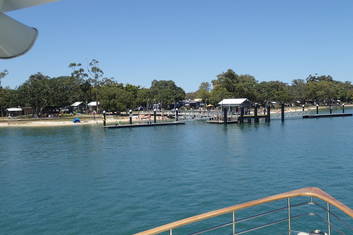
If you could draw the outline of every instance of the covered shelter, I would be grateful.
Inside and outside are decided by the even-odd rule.
[[[224,99],[218,103],[221,107],[223,111],[223,112],[225,116],[227,112],[228,114],[226,115],[239,114],[242,108],[243,111],[245,115],[246,114],[250,113],[250,109],[252,104],[251,101],[246,98],[231,98],[229,99]]]
[[[18,116],[23,114],[23,109],[19,107],[13,107],[11,108],[7,108],[6,110],[8,114],[8,116]]]
[[[74,102],[71,106],[70,104],[70,107],[72,111],[81,112],[85,111],[86,105],[81,101],[76,101],[78,102]]]
[[[234,98],[230,99],[224,99],[218,103],[219,105],[229,107],[251,107],[251,101],[246,98]]]
[[[101,104],[97,101],[93,101],[89,103],[88,103],[87,107],[88,106],[90,112],[97,111],[98,110],[98,106]]]

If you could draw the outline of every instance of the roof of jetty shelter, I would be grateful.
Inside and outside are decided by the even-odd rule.
[[[239,106],[246,105],[250,104],[250,101],[246,98],[236,98],[232,99],[224,99],[218,103],[219,105],[226,106]]]
[[[76,102],[71,105],[73,107],[77,107],[83,103],[84,102],[79,102],[81,101],[77,102]]]

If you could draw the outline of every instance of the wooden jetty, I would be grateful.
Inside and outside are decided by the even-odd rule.
[[[214,124],[225,124],[224,121],[225,120],[208,120],[207,123]],[[236,120],[229,120],[225,123],[228,124],[235,124],[239,122]]]
[[[151,123],[141,123],[129,124],[125,124],[117,125],[119,124],[113,125],[109,125],[103,127],[111,129],[116,128],[114,129],[124,128],[128,128],[145,127],[162,126],[180,125],[184,125],[185,123],[186,122],[176,121],[172,121],[174,122],[169,122]]]
[[[306,119],[322,118],[338,117],[342,117],[353,116],[353,114],[341,113],[338,113],[334,114],[321,114],[307,115],[303,115],[303,118]]]

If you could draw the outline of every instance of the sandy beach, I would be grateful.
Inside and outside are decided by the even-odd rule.
[[[71,120],[66,118],[64,119],[57,118],[59,119],[45,119],[47,120],[39,119],[10,119],[6,118],[0,119],[0,128],[13,127],[52,127],[71,126],[75,126],[96,125],[103,126],[103,118],[82,118],[78,124],[73,122],[74,116]],[[106,120],[106,125],[113,124],[121,124],[129,122],[129,117],[119,117],[117,118],[108,116]],[[133,119],[134,122],[147,122],[149,119],[142,119],[135,117]],[[165,120],[165,118],[157,117],[157,120]],[[152,121],[152,119],[149,120]]]

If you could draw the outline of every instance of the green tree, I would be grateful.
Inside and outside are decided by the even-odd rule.
[[[82,96],[83,95],[81,89],[81,80],[78,79],[74,77],[67,76],[64,76],[60,77],[49,79],[50,94],[49,105],[55,107],[59,107],[57,108],[68,106],[73,103],[79,100]]]
[[[211,87],[210,83],[206,82],[202,82],[199,87],[198,91],[196,93],[197,98],[201,98],[204,103],[208,103],[210,99],[210,93]]]
[[[126,111],[130,108],[132,108],[131,106],[131,102],[133,99],[133,94],[128,92],[125,88],[118,84],[113,85],[109,86],[104,86],[100,87],[98,91],[102,108],[107,111],[117,112]]]
[[[49,83],[49,77],[40,73],[36,73],[38,74],[31,75],[29,79],[23,84],[18,88],[20,96],[22,100],[23,101],[21,103],[25,106],[29,105],[33,108],[34,112],[37,116],[40,116],[43,110],[48,106],[51,99],[51,95],[54,93],[51,90]]]
[[[156,103],[161,103],[163,108],[167,108],[172,105],[173,105],[182,100],[185,99],[185,93],[183,89],[175,85],[174,81],[159,80],[161,81],[153,80],[152,84],[150,89],[152,98],[155,104]]]
[[[211,97],[210,98],[212,103],[215,104],[225,98],[247,98],[251,100],[256,100],[256,91],[257,81],[253,76],[249,75],[239,75],[230,69],[225,72],[217,76],[217,79],[212,81],[213,89],[211,93]]]
[[[5,71],[0,72],[0,88],[2,88],[2,79],[6,77],[8,75],[8,71],[7,70],[3,70]]]
[[[268,82],[262,82],[258,84],[257,89],[257,94],[258,94],[257,98],[257,102],[258,102],[264,105],[269,103],[270,102],[274,101],[280,103],[287,103],[293,101],[293,98],[290,93],[289,86],[288,84],[278,81],[270,81]]]
[[[297,101],[300,101],[301,103],[305,103],[307,97],[306,96],[307,85],[305,80],[301,79],[296,79],[292,81],[292,84],[290,88],[291,94],[293,98]]]

